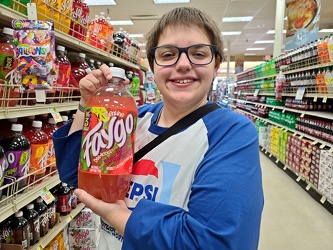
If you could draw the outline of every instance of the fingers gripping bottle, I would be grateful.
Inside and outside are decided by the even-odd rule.
[[[113,76],[107,85],[102,87],[88,100],[85,110],[85,119],[82,136],[78,180],[78,186],[97,198],[107,202],[114,202],[117,200],[124,199],[128,189],[130,176],[132,169],[134,150],[134,139],[137,120],[137,107],[135,101],[123,84],[125,77],[125,70],[115,67],[110,67]]]

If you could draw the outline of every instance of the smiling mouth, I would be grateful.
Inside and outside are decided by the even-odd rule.
[[[189,83],[194,81],[195,80],[185,79],[183,80],[175,80],[173,81],[177,83],[184,84]]]

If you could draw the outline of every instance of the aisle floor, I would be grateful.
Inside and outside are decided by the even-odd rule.
[[[261,153],[261,163],[263,175],[263,185],[265,198],[265,202],[261,226],[261,231],[259,245],[259,250],[328,250],[333,249],[333,215],[329,212],[317,202],[293,180],[269,159]]]

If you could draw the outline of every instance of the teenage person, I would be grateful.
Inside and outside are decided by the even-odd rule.
[[[249,119],[228,109],[218,108],[203,117],[192,125],[161,143],[134,165],[131,186],[125,199],[111,204],[97,199],[80,189],[75,191],[79,199],[103,219],[99,249],[133,249],[137,250],[158,249],[231,249],[248,250],[257,249],[263,205],[262,181],[257,133],[253,124]],[[207,105],[207,94],[216,75],[223,57],[223,44],[219,29],[212,19],[197,9],[182,6],[163,15],[157,22],[148,35],[147,54],[156,84],[163,96],[163,102],[139,107],[139,113],[136,132],[135,151],[137,151],[180,119],[202,106]],[[62,127],[54,133],[54,143],[57,156],[57,165],[59,169],[64,169],[68,172],[59,176],[61,180],[70,184],[76,184],[81,135],[84,113],[78,109],[73,122]],[[112,77],[109,68],[103,64],[100,69],[94,70],[80,81],[81,99],[80,103],[83,107],[91,95]],[[138,170],[152,165],[155,173],[144,175],[137,174]]]

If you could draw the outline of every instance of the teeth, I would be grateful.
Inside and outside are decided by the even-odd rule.
[[[188,83],[192,81],[192,80],[187,79],[185,80],[178,80],[174,82],[181,83]]]

